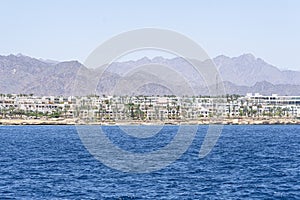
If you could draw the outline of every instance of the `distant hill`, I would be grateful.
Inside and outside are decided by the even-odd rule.
[[[197,77],[195,72],[186,61],[180,58],[166,59],[161,57],[157,57],[152,59],[145,58],[135,61],[119,62],[113,63],[107,71],[103,75],[99,82],[100,72],[98,69],[88,69],[77,61],[58,62],[54,61],[37,59],[22,55],[11,55],[7,56],[0,56],[0,93],[23,93],[41,95],[60,95],[87,94],[92,92],[106,94],[111,94],[116,91],[115,87],[130,85],[132,83],[141,83],[145,80],[149,81],[136,89],[135,94],[145,94],[143,95],[171,93],[170,87],[174,91],[183,93],[185,89],[182,84],[184,79],[181,76],[186,78],[191,85],[197,88],[198,93],[203,95],[208,93],[208,89],[201,78]],[[243,95],[249,92],[257,92],[268,95],[274,93],[282,95],[300,95],[300,71],[281,70],[250,54],[245,54],[238,57],[231,58],[224,56],[219,56],[213,59],[214,62],[218,68],[227,93],[232,94],[239,94]],[[175,69],[177,73],[171,73],[156,67],[154,73],[150,70],[145,70],[137,71],[138,67],[144,65],[163,65]],[[138,72],[128,75],[127,71],[136,71]],[[78,89],[74,94],[73,88]],[[159,77],[154,74],[161,74]],[[93,92],[90,88],[94,88]]]
[[[252,54],[245,54],[238,57],[231,58],[224,56],[219,56],[213,59],[221,74],[224,81],[230,81],[235,84],[239,85],[252,86],[258,82],[266,81],[275,84],[285,84],[300,85],[300,71],[282,70],[278,69],[278,68],[267,63],[263,60],[259,58],[255,58]]]
[[[76,61],[62,62],[55,64],[44,62],[43,61],[25,56],[20,56],[10,55],[8,56],[0,56],[0,93],[33,93],[39,95],[59,95],[68,94],[71,88],[71,85],[76,76],[77,72],[80,68],[84,68],[84,66]]]

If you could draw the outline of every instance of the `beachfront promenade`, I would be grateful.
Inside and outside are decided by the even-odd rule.
[[[156,96],[136,96],[132,97],[126,96],[101,96],[93,95],[81,97],[45,96],[0,94],[0,124],[85,124],[89,123],[96,124],[164,124],[207,124],[211,123],[234,124],[299,124],[300,114],[300,96],[279,96],[277,95],[265,96],[258,94],[248,94],[244,96],[232,95],[228,95],[221,97],[195,96],[196,97]]]

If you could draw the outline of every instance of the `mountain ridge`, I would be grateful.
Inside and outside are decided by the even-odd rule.
[[[83,64],[75,60],[59,62],[43,60],[21,55],[11,55],[5,56],[0,56],[0,93],[33,93],[37,95],[71,95],[75,79],[79,80],[79,85],[93,85],[92,80],[99,78],[101,74],[99,70],[86,68]],[[277,93],[283,95],[300,95],[300,72],[292,70],[282,70],[251,54],[244,54],[237,57],[230,57],[222,55],[215,57],[213,61],[219,70],[227,93],[232,94],[234,93],[243,95],[249,92],[267,94]],[[162,57],[155,57],[151,59],[146,57],[135,61],[113,62],[105,75],[105,81],[103,85],[98,85],[96,92],[103,93],[107,93],[112,90],[112,86],[116,85],[121,77],[126,75],[127,71],[138,69],[139,65],[154,65],[156,64],[173,67],[181,75],[188,77],[189,82],[200,88],[203,93],[207,92],[204,82],[195,76],[195,72],[190,70],[187,62],[183,59],[178,57],[166,59]],[[151,92],[160,91],[168,91],[165,89],[158,89],[153,85],[149,84],[143,90]],[[82,72],[80,77],[78,78],[78,71]],[[138,79],[140,76],[134,76]],[[146,77],[142,74],[141,77]]]

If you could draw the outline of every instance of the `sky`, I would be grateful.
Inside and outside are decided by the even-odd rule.
[[[300,49],[300,0],[250,0],[246,1],[232,0],[223,1],[211,0],[188,0],[184,1],[168,0],[110,0],[106,1],[88,0],[28,0],[24,1],[16,0],[0,0],[0,55],[16,54],[20,53],[37,58],[51,59],[60,61],[77,60],[83,62],[92,51],[103,42],[118,34],[135,29],[149,27],[166,29],[175,31],[185,35],[196,42],[212,57],[223,55],[234,57],[246,53],[250,53],[265,60],[265,61],[282,69],[289,69],[300,70],[300,61],[299,57]]]

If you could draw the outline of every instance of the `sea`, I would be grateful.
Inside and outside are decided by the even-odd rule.
[[[226,125],[211,152],[204,158],[199,157],[200,148],[207,132],[208,126],[201,125],[197,127],[197,132],[188,149],[173,162],[162,168],[154,171],[142,173],[118,170],[105,164],[93,156],[83,143],[75,126],[0,126],[0,199],[300,199],[300,125]],[[164,126],[154,137],[139,138],[129,135],[117,126],[110,126],[104,127],[109,138],[118,148],[141,154],[159,150],[171,142],[178,130],[179,126]],[[105,151],[105,146],[99,149]]]

